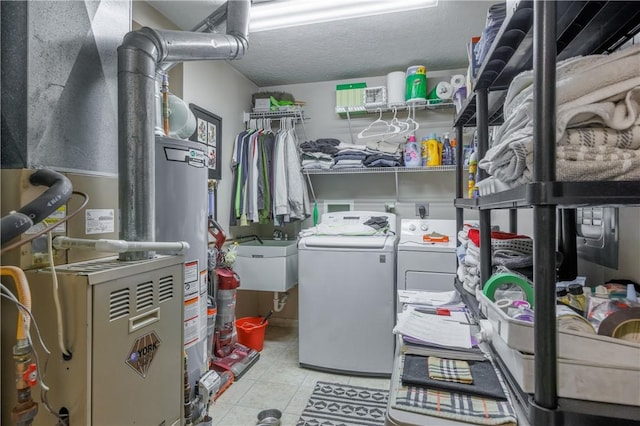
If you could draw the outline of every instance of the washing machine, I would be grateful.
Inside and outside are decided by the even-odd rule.
[[[299,321],[299,362],[302,367],[359,375],[376,376],[390,376],[393,363],[394,339],[393,335],[395,295],[396,217],[390,213],[349,211],[323,214],[318,226],[302,232],[298,245]],[[371,219],[377,222],[387,220],[389,231],[372,233],[364,224]]]
[[[457,233],[455,220],[437,219],[402,219],[397,254],[397,288],[404,290],[445,291],[454,290],[454,281],[457,266],[456,257],[456,243]],[[435,233],[448,236],[448,241],[444,242],[425,241],[425,236]]]

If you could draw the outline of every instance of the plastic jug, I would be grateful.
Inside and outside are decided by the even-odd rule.
[[[441,151],[440,144],[437,139],[435,134],[432,133],[426,143],[426,155],[427,153],[426,162],[427,167],[437,166],[441,166]]]
[[[408,140],[405,144],[404,153],[404,159],[405,167],[420,167],[422,163],[420,153],[417,145],[415,136],[411,135]]]

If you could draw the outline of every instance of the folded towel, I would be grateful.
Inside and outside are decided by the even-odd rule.
[[[568,59],[559,63],[557,69],[556,94],[556,142],[561,145],[570,142],[570,130],[595,125],[621,131],[628,130],[637,124],[640,117],[640,75],[637,70],[640,59],[640,46],[633,46],[622,51],[607,55],[594,55],[586,57]],[[513,186],[531,181],[531,174],[533,134],[533,71],[527,71],[515,77],[509,88],[504,107],[505,123],[496,131],[492,145],[478,165],[509,186]],[[604,176],[585,175],[582,179],[594,180]],[[558,176],[558,180],[567,180],[562,176]],[[626,169],[631,170],[631,164],[627,164]],[[562,170],[558,165],[557,169],[560,174]],[[570,176],[575,177],[573,171]]]

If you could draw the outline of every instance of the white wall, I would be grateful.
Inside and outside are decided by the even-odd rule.
[[[415,217],[415,202],[430,202],[430,218],[456,218],[453,203],[455,196],[455,172],[398,173],[398,192],[396,188],[395,174],[390,173],[343,174],[327,175],[311,175],[313,189],[321,207],[324,200],[348,199],[354,200],[355,209],[384,211],[385,203],[395,203],[397,213],[403,217]],[[298,100],[306,102],[304,128],[298,125],[298,135],[301,140],[313,140],[321,138],[336,138],[345,143],[364,144],[366,140],[357,138],[358,133],[379,117],[375,114],[352,117],[350,121],[335,114],[336,98],[336,85],[345,83],[366,82],[368,87],[386,86],[386,76],[368,78],[266,87],[260,89],[266,91],[282,91],[290,93]],[[452,128],[454,109],[450,108],[445,110],[424,110],[416,112],[416,120],[421,124],[416,134],[418,141],[435,131],[439,135],[449,131],[451,138],[456,136]],[[448,80],[450,76],[463,70],[428,72],[427,78],[430,89],[437,81]],[[404,119],[407,115],[407,111],[398,111],[398,119]],[[394,115],[390,112],[383,115],[383,119],[391,119]],[[472,136],[468,133],[465,142]]]
[[[257,86],[239,73],[224,61],[184,62],[183,100],[188,103],[193,103],[221,117],[222,121],[222,134],[221,157],[222,178],[218,181],[217,200],[218,209],[217,214],[218,221],[227,232],[229,229],[229,223],[231,192],[233,177],[230,167],[235,136],[244,129],[243,113],[251,110],[251,95],[258,90]]]

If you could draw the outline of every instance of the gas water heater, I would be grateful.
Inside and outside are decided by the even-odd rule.
[[[190,390],[190,399],[193,400],[198,381],[202,375],[208,371],[208,357],[206,345],[207,329],[207,275],[208,271],[207,256],[208,190],[208,159],[205,145],[200,142],[156,136],[155,158],[156,200],[156,241],[187,241],[191,247],[184,253],[184,345],[187,356],[187,366]],[[191,408],[197,411],[191,414],[192,418],[197,418],[203,406]]]

